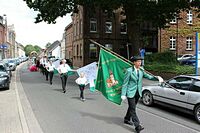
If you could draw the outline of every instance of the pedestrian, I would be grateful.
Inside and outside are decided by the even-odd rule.
[[[47,69],[49,73],[50,83],[50,85],[52,85],[52,81],[54,73],[55,66],[52,62],[51,60],[50,60],[47,66]]]
[[[45,75],[45,65],[47,64],[47,60],[46,56],[43,56],[40,60],[40,66],[42,74]]]
[[[139,51],[141,57],[143,58],[141,66],[144,66],[144,61],[145,53],[145,49],[144,48],[140,48]]]
[[[66,86],[68,75],[66,74],[70,71],[74,71],[76,70],[72,70],[69,66],[70,65],[66,64],[66,60],[64,58],[61,62],[60,66],[58,67],[58,71],[60,75],[62,83],[63,94],[64,93],[66,92]]]
[[[82,72],[81,71],[79,78],[78,78],[74,81],[78,84],[80,91],[80,99],[83,101],[85,101],[84,95],[84,91],[85,87],[86,86],[88,82],[86,78],[84,73]]]
[[[134,124],[136,132],[139,133],[141,133],[139,132],[145,128],[140,124],[140,122],[136,113],[136,106],[139,99],[142,95],[142,79],[143,77],[148,79],[151,80],[159,80],[159,82],[163,82],[163,79],[159,76],[151,76],[150,74],[146,73],[144,69],[141,66],[141,61],[144,59],[140,56],[132,56],[130,59],[132,63],[133,61],[134,66],[127,69],[126,72],[123,83],[122,87],[121,98],[123,100],[125,100],[127,97],[128,103],[128,109],[125,117],[124,118],[124,123],[127,124],[132,125]],[[131,119],[132,117],[132,121],[131,123]]]

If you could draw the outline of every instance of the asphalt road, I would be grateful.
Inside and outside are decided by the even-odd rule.
[[[112,133],[123,133],[134,132],[134,127],[123,124],[123,118],[126,112],[127,108],[127,103],[125,102],[120,106],[112,103],[108,101],[102,96],[100,92],[91,93],[87,87],[85,91],[85,95],[86,101],[84,102],[80,101],[79,96],[79,90],[78,86],[73,81],[77,78],[74,76],[69,77],[67,85],[67,93],[62,93],[61,86],[61,81],[58,76],[54,76],[53,85],[50,85],[48,81],[45,80],[45,76],[38,72],[29,72],[25,64],[20,71],[20,78],[23,88],[32,108],[33,111],[44,133]],[[139,103],[137,107],[137,112],[139,117],[142,124],[145,128],[141,133],[200,133],[200,125],[196,123],[192,116],[163,107],[156,105],[152,107],[147,107]],[[148,84],[152,82],[144,80],[144,84]]]

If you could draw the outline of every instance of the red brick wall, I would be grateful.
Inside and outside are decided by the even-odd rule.
[[[195,46],[196,42],[195,38],[196,36],[196,32],[200,32],[200,19],[198,18],[197,17],[197,13],[196,15],[194,11],[193,13],[193,17],[192,24],[187,24],[187,12],[181,12],[180,15],[180,19],[177,20],[178,24],[177,26],[177,23],[173,24],[169,24],[170,27],[165,29],[162,29],[161,32],[161,45],[160,44],[160,30],[158,33],[158,38],[159,52],[161,49],[161,52],[166,51],[164,50],[169,50],[170,46],[170,36],[174,36],[176,39],[177,42],[177,35],[178,37],[178,42],[175,43],[179,45],[178,46],[176,50],[172,50],[170,51],[178,52],[178,54],[183,54],[190,53],[194,54],[195,52]],[[192,50],[186,50],[186,41],[187,37],[192,37]],[[160,45],[161,47],[160,49]]]

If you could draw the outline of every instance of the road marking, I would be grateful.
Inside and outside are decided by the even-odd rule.
[[[28,125],[26,121],[22,106],[21,101],[19,97],[19,93],[17,87],[17,77],[18,67],[17,70],[15,72],[15,79],[14,77],[15,81],[14,83],[15,83],[14,87],[15,85],[15,89],[17,100],[18,110],[21,123],[21,126],[24,133],[29,133],[29,130]]]
[[[137,107],[137,109],[141,111],[149,114],[155,116],[153,117],[158,117],[159,118],[172,123],[185,128],[192,131],[199,133],[200,131],[195,129],[188,126],[186,126],[182,124],[176,122],[164,117],[158,115],[151,112],[149,112],[140,108]]]

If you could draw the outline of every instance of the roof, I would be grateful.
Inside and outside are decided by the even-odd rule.
[[[49,52],[52,51],[57,47],[61,45],[60,41],[56,40],[58,41],[56,41],[47,48],[47,52],[48,50]]]

